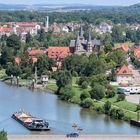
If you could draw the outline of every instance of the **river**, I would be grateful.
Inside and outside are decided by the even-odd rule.
[[[123,121],[114,120],[104,115],[99,114],[94,111],[92,111],[85,109],[80,108],[78,105],[70,104],[66,102],[59,100],[57,96],[53,94],[40,91],[32,91],[23,87],[22,88],[18,88],[13,86],[9,86],[4,83],[0,82],[0,127],[1,131],[3,129],[9,133],[7,134],[64,134],[69,132],[76,131],[72,126],[73,123],[77,123],[79,127],[83,127],[83,132],[80,133],[89,134],[140,134],[140,128],[132,126],[128,123]],[[29,131],[17,122],[11,118],[12,113],[13,113],[17,111],[21,108],[35,116],[43,118],[49,121],[50,126],[52,131],[48,132],[31,132]]]

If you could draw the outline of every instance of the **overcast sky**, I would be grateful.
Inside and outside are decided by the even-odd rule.
[[[138,3],[140,3],[140,0],[0,0],[0,3],[13,4],[37,4],[41,3],[48,4],[57,4],[72,3],[80,3],[85,4],[100,5],[130,5]]]

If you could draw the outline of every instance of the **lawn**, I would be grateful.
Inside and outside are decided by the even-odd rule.
[[[129,110],[135,112],[137,108],[138,107],[134,104],[126,101],[126,100],[118,102],[117,101],[117,94],[115,97],[111,98],[107,99],[109,98],[103,98],[102,101],[104,102],[109,101],[114,105],[120,107],[118,108]]]

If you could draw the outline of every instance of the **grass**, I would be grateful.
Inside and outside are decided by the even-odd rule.
[[[131,103],[126,101],[126,100],[118,102],[117,101],[117,94],[115,97],[111,98],[107,99],[109,98],[103,98],[102,101],[104,102],[108,101],[112,103],[113,105],[117,106],[122,109],[124,109],[135,112],[137,108],[136,104]]]
[[[46,91],[51,91],[56,92],[57,91],[57,87],[56,83],[48,83],[48,85],[43,89]]]

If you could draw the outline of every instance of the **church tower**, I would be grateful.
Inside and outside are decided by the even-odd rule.
[[[84,40],[84,32],[82,27],[82,25],[80,29],[79,36],[80,40]]]
[[[89,34],[87,42],[87,52],[92,52],[93,42],[92,44],[91,35],[89,31]]]
[[[80,50],[80,38],[78,33],[75,46],[75,52],[76,52]]]

